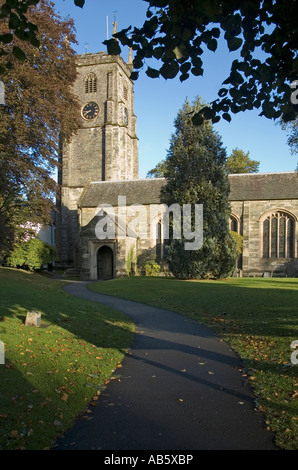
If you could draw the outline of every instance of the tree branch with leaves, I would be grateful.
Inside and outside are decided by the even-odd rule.
[[[192,121],[196,124],[201,124],[205,118],[215,123],[222,118],[231,121],[231,115],[247,110],[258,109],[261,115],[271,119],[281,118],[286,122],[293,120],[297,117],[298,106],[291,102],[291,84],[298,75],[297,39],[298,35],[297,20],[297,2],[281,0],[246,1],[214,0],[187,1],[183,0],[146,0],[148,4],[147,18],[141,28],[127,28],[116,34],[114,38],[105,42],[111,54],[118,54],[120,50],[119,42],[123,45],[131,47],[135,52],[133,79],[137,78],[140,70],[146,67],[146,74],[152,78],[162,77],[166,79],[172,79],[179,75],[181,81],[187,80],[191,75],[202,76],[206,67],[204,63],[204,52],[208,50],[216,52],[220,40],[224,40],[231,55],[231,67],[229,75],[218,92],[218,97],[194,116]],[[156,62],[156,68],[147,63],[152,59]]]
[[[5,86],[5,105],[0,107],[0,203],[2,223],[12,228],[28,219],[48,224],[51,220],[51,210],[55,202],[56,183],[54,179],[54,173],[59,163],[59,147],[61,136],[68,140],[79,127],[78,103],[72,91],[72,85],[76,78],[75,52],[70,45],[76,42],[72,20],[63,20],[55,13],[49,0],[40,0],[37,6],[33,5],[27,10],[26,17],[28,22],[37,25],[39,48],[34,45],[15,36],[12,42],[4,45],[5,54],[0,57],[0,67],[3,66],[1,78]],[[0,36],[10,34],[10,25],[3,20],[0,24]],[[15,54],[16,47],[24,51],[25,58],[21,61]],[[6,3],[0,0],[0,8]],[[7,60],[11,64],[7,68]]]
[[[230,73],[218,91],[218,96],[193,117],[194,124],[200,124],[206,119],[216,123],[222,118],[230,122],[232,114],[258,108],[260,115],[272,119],[282,119],[285,123],[297,119],[298,106],[291,98],[293,91],[290,84],[297,80],[298,72],[297,39],[298,33],[296,0],[233,0],[144,0],[149,4],[143,26],[139,28],[130,26],[117,33],[112,39],[105,41],[109,53],[118,55],[121,51],[120,44],[131,47],[134,52],[134,70],[131,77],[136,80],[140,70],[146,67],[146,74],[152,78],[162,77],[172,79],[179,75],[181,81],[187,80],[191,75],[202,76],[206,67],[204,60],[204,52],[208,50],[216,52],[220,40],[224,41],[231,55],[231,66]],[[16,37],[38,47],[39,43],[36,24],[26,16],[29,7],[38,4],[38,0],[4,0],[1,5],[0,18],[7,20],[10,30],[0,35],[0,44],[8,44]],[[23,47],[16,46],[13,51],[14,56],[24,59]],[[74,0],[74,4],[83,9],[86,0]],[[156,66],[146,63],[151,59],[156,62]],[[6,54],[5,48],[1,47],[0,55]],[[232,61],[232,53],[237,55]]]

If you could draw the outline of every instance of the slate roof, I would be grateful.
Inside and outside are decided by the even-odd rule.
[[[298,199],[298,172],[285,172],[283,173],[267,173],[245,174],[239,174],[229,175],[230,185],[230,191],[229,200],[232,201],[255,200],[281,200],[285,199],[289,200],[294,199]]]
[[[163,178],[156,179],[152,178],[147,179],[121,181],[116,181],[92,182],[88,184],[82,194],[78,204],[81,207],[96,207],[102,203],[110,204],[114,206],[118,205],[118,196],[126,196],[126,205],[130,205],[136,203],[144,205],[149,204],[160,204],[160,192],[161,188],[167,181]]]
[[[85,188],[78,203],[79,207],[96,207],[102,203],[110,204],[115,207],[118,203],[118,196],[126,196],[126,205],[130,205],[136,203],[144,205],[149,204],[160,203],[160,190],[166,183],[165,178],[149,178],[136,180],[118,181],[90,182]],[[286,172],[284,173],[271,173],[241,174],[229,175],[230,185],[229,201],[260,200],[298,199],[298,172]]]

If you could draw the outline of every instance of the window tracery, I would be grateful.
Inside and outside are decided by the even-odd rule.
[[[263,238],[262,243],[263,258],[294,258],[295,254],[294,252],[295,242],[295,220],[291,215],[286,212],[280,211],[275,211],[266,216],[262,223]]]

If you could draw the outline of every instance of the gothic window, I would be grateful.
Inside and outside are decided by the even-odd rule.
[[[86,76],[85,81],[85,93],[92,93],[97,91],[97,78],[95,74],[94,73],[90,73]]]
[[[262,222],[262,229],[263,237],[262,244],[263,258],[292,258],[296,255],[294,254],[295,234],[295,220],[289,213],[278,211],[268,215]]]
[[[163,227],[163,223],[162,218],[159,214],[158,216],[154,217],[150,224],[150,230],[151,248],[153,253],[155,252],[157,262],[163,259],[164,257],[164,246]]]
[[[156,226],[156,257],[158,261],[162,259],[163,252],[162,245],[162,226],[161,221],[158,221],[158,222]]]
[[[231,215],[230,218],[229,222],[229,226],[230,230],[239,233],[240,231],[240,226],[239,221],[235,216]]]

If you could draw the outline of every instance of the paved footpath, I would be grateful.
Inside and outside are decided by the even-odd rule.
[[[72,429],[54,445],[56,450],[211,450],[274,450],[273,437],[265,428],[263,415],[255,410],[253,394],[245,378],[242,374],[240,361],[227,344],[219,338],[209,329],[182,315],[142,304],[92,292],[84,282],[77,282],[65,287],[66,291],[80,297],[113,307],[131,318],[137,324],[137,331],[131,348],[126,355],[122,363],[123,367],[116,370],[117,375],[121,375],[120,380],[111,380],[98,399],[96,407],[90,406],[92,419],[79,418]]]

